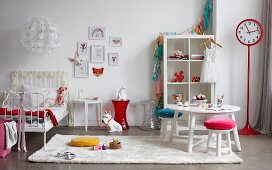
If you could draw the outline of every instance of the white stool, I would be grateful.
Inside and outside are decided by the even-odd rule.
[[[226,136],[228,152],[228,154],[230,154],[232,150],[231,145],[231,141],[230,132],[234,129],[226,130],[213,130],[209,129],[208,139],[207,144],[206,150],[207,154],[210,148],[210,143],[212,138],[212,134],[216,133],[216,156],[220,157],[221,156],[222,148],[221,144],[222,138],[222,134],[225,134]]]
[[[219,158],[221,155],[221,146],[222,134],[226,134],[227,143],[228,153],[230,154],[232,150],[231,146],[231,142],[230,133],[236,127],[236,123],[235,121],[231,119],[219,118],[213,118],[205,120],[204,124],[209,131],[207,145],[206,152],[208,152],[210,147],[210,143],[212,136],[213,133],[217,134],[216,135],[216,154]]]

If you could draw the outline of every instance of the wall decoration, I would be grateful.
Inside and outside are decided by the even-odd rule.
[[[74,57],[75,58],[68,58],[69,61],[75,63],[73,64],[79,66],[82,65],[82,58],[80,58],[78,53],[76,50]]]
[[[108,58],[109,56],[108,61],[109,66],[118,66],[119,64],[119,54],[117,53],[108,53]]]
[[[105,46],[103,45],[93,45],[91,48],[91,62],[98,63],[104,63],[105,61]]]
[[[104,68],[103,67],[99,68],[97,68],[93,67],[92,70],[94,75],[97,77],[101,76],[103,74]]]
[[[89,29],[89,39],[94,40],[104,40],[106,36],[106,28],[104,27],[98,27],[90,26]]]
[[[74,67],[74,77],[79,78],[85,78],[89,77],[89,64],[88,60],[82,60],[82,64],[80,66],[76,65]]]
[[[122,43],[123,43],[122,37],[109,37],[109,46],[112,47],[122,47]]]
[[[86,55],[88,50],[87,49],[88,45],[87,42],[78,42],[77,45],[77,50],[80,56],[81,55]]]

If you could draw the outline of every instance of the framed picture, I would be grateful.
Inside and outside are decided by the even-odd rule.
[[[122,37],[117,36],[119,37],[116,36],[112,36],[110,37],[109,38],[109,46],[112,47],[122,47],[123,43]]]
[[[89,39],[94,40],[104,40],[106,36],[106,28],[104,27],[98,27],[90,26],[89,29]]]
[[[77,45],[77,50],[79,55],[87,55],[87,50],[88,46],[87,42],[78,42]]]
[[[119,53],[108,53],[108,58],[109,56],[108,60],[109,64],[108,62],[109,66],[118,66],[119,64]]]
[[[89,64],[88,60],[82,60],[82,64],[80,66],[74,65],[74,77],[79,78],[88,78],[89,76]]]
[[[92,45],[91,48],[91,62],[98,63],[104,63],[105,61],[105,46],[103,45]]]

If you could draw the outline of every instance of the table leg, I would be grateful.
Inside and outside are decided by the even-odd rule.
[[[87,133],[88,119],[88,105],[89,104],[85,103],[85,130]]]
[[[76,110],[75,105],[76,105],[74,101],[73,106],[73,127],[75,127],[75,108]]]
[[[99,110],[100,108],[99,115],[100,113],[99,124],[101,128],[102,126],[102,100],[100,103],[100,106]]]
[[[239,151],[241,151],[241,147],[238,133],[237,126],[238,125],[236,125],[233,130],[234,139],[237,147],[238,152]],[[235,121],[236,121],[235,118],[234,113],[231,113],[231,119]]]
[[[175,128],[176,130],[177,135],[178,134],[177,130],[178,132],[178,128],[176,126],[177,121],[178,117],[178,115],[179,111],[176,110],[172,120],[171,128],[169,141],[172,142],[173,140],[173,136]]]
[[[193,144],[194,129],[195,127],[195,114],[189,114],[190,123],[189,130],[189,134],[187,148],[187,152],[190,153],[192,152]]]

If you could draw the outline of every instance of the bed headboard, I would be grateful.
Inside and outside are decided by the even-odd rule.
[[[69,75],[67,72],[53,71],[16,71],[11,73],[11,89],[15,91],[19,91],[23,90],[21,88],[23,84],[24,84],[41,87],[47,87],[58,88],[61,86],[65,86],[69,88]]]

